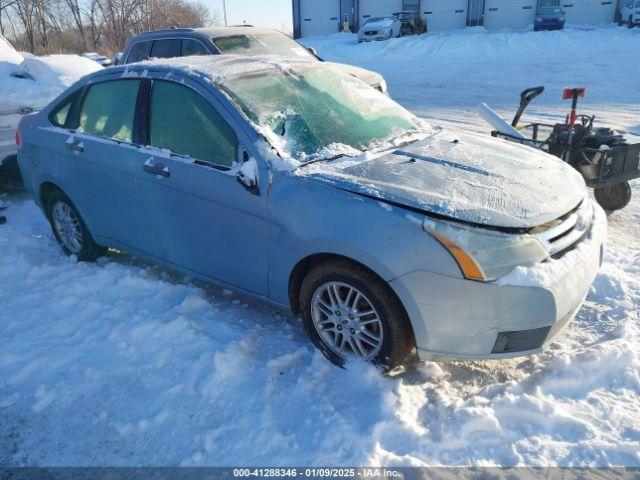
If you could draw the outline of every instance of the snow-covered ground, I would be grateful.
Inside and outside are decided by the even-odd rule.
[[[566,333],[543,354],[525,359],[494,362],[420,363],[389,379],[367,365],[353,365],[346,371],[335,368],[310,346],[299,320],[243,297],[177,275],[116,252],[94,264],[79,264],[61,254],[39,209],[24,196],[3,196],[8,223],[0,227],[0,465],[486,465],[640,466],[640,326],[637,321],[640,290],[640,187],[636,182],[632,203],[626,210],[610,215],[608,255],[584,307]],[[351,34],[307,41],[327,59],[352,63],[379,71],[387,78],[392,95],[409,108],[438,123],[486,132],[487,128],[470,111],[478,101],[485,100],[505,115],[514,111],[520,89],[544,83],[550,90],[531,109],[540,118],[559,119],[569,107],[559,99],[562,86],[587,86],[584,108],[602,115],[608,123],[630,131],[640,131],[640,31],[614,27],[591,30],[570,29],[560,32],[484,32],[481,28],[359,46]]]

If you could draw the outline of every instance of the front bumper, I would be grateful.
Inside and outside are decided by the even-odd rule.
[[[565,23],[564,21],[550,20],[539,22],[535,21],[534,28],[536,30],[559,30],[564,28]]]
[[[378,41],[382,41],[390,39],[392,35],[391,33],[380,33],[373,35],[369,35],[359,34],[358,39],[359,43],[365,42]]]
[[[446,276],[422,270],[412,272],[395,279],[390,284],[402,301],[413,326],[418,355],[421,360],[496,359],[527,355],[539,352],[548,343],[572,320],[580,308],[601,265],[606,235],[606,217],[600,208],[596,206],[593,225],[588,236],[573,249],[560,258],[532,267],[530,276],[525,268],[517,275],[509,275],[494,282],[480,282]]]

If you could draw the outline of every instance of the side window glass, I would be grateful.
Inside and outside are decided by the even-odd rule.
[[[49,119],[52,124],[57,127],[64,127],[70,114],[71,108],[81,90],[79,90],[70,95],[63,100],[53,109],[49,115]]]
[[[80,119],[79,126],[82,131],[95,135],[111,138],[118,141],[131,142],[138,89],[140,81],[133,79],[126,79],[104,82],[95,84],[90,87],[85,97],[80,110]]]
[[[151,50],[151,58],[170,58],[175,57],[178,55],[176,47],[178,40],[172,39],[165,39],[161,40],[157,40],[153,42],[153,46]]]
[[[150,128],[150,141],[151,145],[159,148],[168,149],[175,154],[183,155],[223,167],[231,167],[236,159],[238,142],[234,131],[208,101],[192,89],[175,83],[163,81],[154,81],[151,99]]]
[[[181,56],[207,55],[211,54],[199,41],[192,39],[183,39],[181,43]]]
[[[144,42],[139,42],[133,45],[127,58],[127,63],[133,63],[149,59],[151,53],[152,41],[146,41]]]

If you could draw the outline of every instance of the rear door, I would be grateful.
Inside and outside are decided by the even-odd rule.
[[[150,54],[150,58],[172,58],[180,56],[180,39],[170,38],[172,39],[162,39],[154,40],[153,43]]]
[[[50,121],[58,128],[50,131],[51,140],[46,144],[53,144],[57,157],[57,182],[75,204],[93,236],[100,243],[111,246],[134,247],[139,246],[137,210],[134,199],[132,168],[137,149],[134,138],[136,102],[141,81],[136,79],[115,79],[95,83],[78,92],[77,96],[65,100],[50,114]]]
[[[185,79],[184,81],[153,80],[148,100],[149,112],[144,117],[148,119],[147,142],[150,146],[147,152],[142,152],[135,167],[137,202],[142,215],[148,251],[161,260],[202,276],[260,295],[267,296],[267,262],[268,226],[266,202],[266,165],[258,161],[261,195],[252,194],[240,185],[236,179],[234,169],[238,161],[242,161],[241,146],[248,143],[230,115],[213,96],[198,84]]]

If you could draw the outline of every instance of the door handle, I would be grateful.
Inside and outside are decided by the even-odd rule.
[[[64,144],[67,149],[76,153],[80,153],[84,151],[84,147],[82,143],[82,142],[75,141],[71,141]]]
[[[165,178],[170,177],[170,172],[169,168],[163,165],[162,163],[153,161],[151,158],[144,163],[143,168],[145,172],[156,176],[165,177]]]

